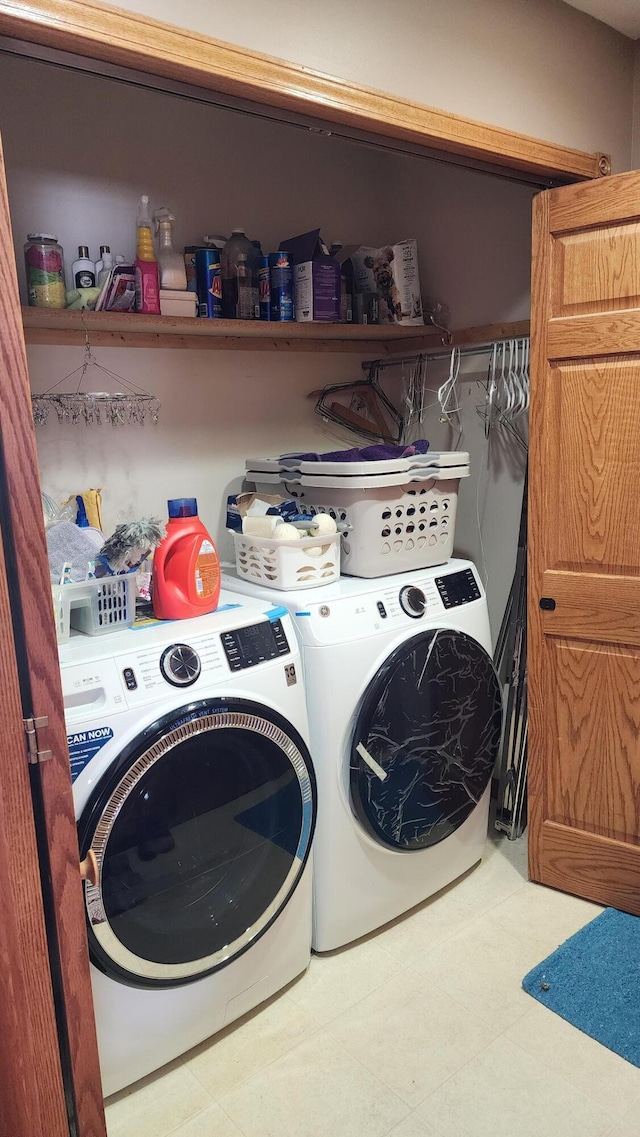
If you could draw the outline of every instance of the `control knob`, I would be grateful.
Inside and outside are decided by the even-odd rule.
[[[423,590],[415,586],[409,585],[402,588],[399,595],[400,604],[404,612],[409,616],[416,619],[421,618],[424,614],[427,602]]]
[[[199,677],[201,670],[201,661],[195,650],[186,644],[173,644],[164,651],[160,660],[160,671],[167,682],[177,687],[186,687],[192,685]]]

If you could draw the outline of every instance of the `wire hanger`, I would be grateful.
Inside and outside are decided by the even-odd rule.
[[[461,360],[460,348],[454,347],[451,352],[449,373],[448,377],[438,390],[437,397],[441,410],[440,420],[462,435],[460,408],[457,391],[457,384],[460,370]]]
[[[324,421],[336,424],[366,438],[387,443],[401,443],[404,434],[405,422],[397,407],[393,404],[379,384],[378,375],[385,364],[378,360],[361,364],[367,374],[366,378],[354,382],[327,386],[320,392],[314,391],[307,397],[317,397],[315,411]],[[335,397],[349,393],[349,402],[345,404]],[[404,361],[393,361],[398,364]]]
[[[156,396],[98,363],[91,347],[88,330],[82,313],[85,340],[83,360],[79,367],[70,372],[44,392],[32,395],[32,411],[35,425],[45,425],[52,410],[56,412],[58,423],[76,425],[83,422],[87,425],[100,425],[107,423],[114,425],[142,425],[148,415],[153,425],[157,424],[161,405]],[[107,377],[108,385],[113,387],[114,383],[122,386],[125,390],[105,391],[101,390],[83,391],[82,387],[90,368],[95,368],[101,375]],[[73,391],[58,391],[59,386],[79,375]]]

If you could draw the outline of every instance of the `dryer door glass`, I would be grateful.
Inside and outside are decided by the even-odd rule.
[[[424,849],[450,836],[471,814],[490,782],[500,740],[502,710],[500,689],[491,658],[473,638],[454,630],[430,630],[407,640],[388,658],[368,688],[358,713],[351,749],[350,782],[354,812],[368,832],[385,845],[408,851]]]
[[[82,854],[93,848],[98,864],[98,883],[84,885],[93,962],[109,974],[137,986],[171,985],[196,979],[229,962],[256,941],[286,904],[300,878],[310,849],[315,813],[315,790],[309,753],[290,724],[265,708],[242,700],[228,700],[223,705],[211,700],[183,708],[147,730],[123,755],[108,783],[98,788],[79,822]]]

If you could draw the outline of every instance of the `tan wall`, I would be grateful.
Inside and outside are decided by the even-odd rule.
[[[123,8],[362,83],[403,95],[433,106],[588,151],[612,152],[615,170],[629,169],[631,144],[633,42],[607,26],[557,0],[394,0],[325,0],[321,3],[296,0],[182,0],[119,0]]]
[[[636,169],[640,169],[640,39],[635,44],[634,67],[634,93],[633,116],[632,159],[631,168]]]

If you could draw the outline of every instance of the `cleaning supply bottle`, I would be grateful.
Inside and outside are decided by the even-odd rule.
[[[259,253],[240,227],[232,229],[231,236],[224,246],[221,259],[222,271],[222,287],[223,317],[230,319],[260,319],[259,293],[257,273]]]
[[[101,286],[109,273],[114,268],[114,260],[109,246],[100,246],[100,258],[96,263],[95,269],[96,271],[96,284]]]
[[[73,288],[77,289],[94,287],[96,282],[95,265],[89,258],[89,248],[83,245],[78,247],[78,259],[73,262],[72,266]]]
[[[139,206],[137,222],[137,252],[135,262],[136,292],[136,311],[147,314],[160,314],[159,282],[158,265],[154,253],[148,195],[142,195]]]
[[[168,500],[169,518],[166,535],[156,550],[153,561],[152,594],[154,614],[158,619],[183,619],[210,612],[217,608],[220,590],[220,564],[214,542],[198,517],[196,498]]]
[[[185,263],[183,254],[179,253],[173,246],[173,225],[176,217],[165,206],[153,212],[158,239],[158,258],[160,285],[161,289],[178,290],[187,290],[187,285]]]

